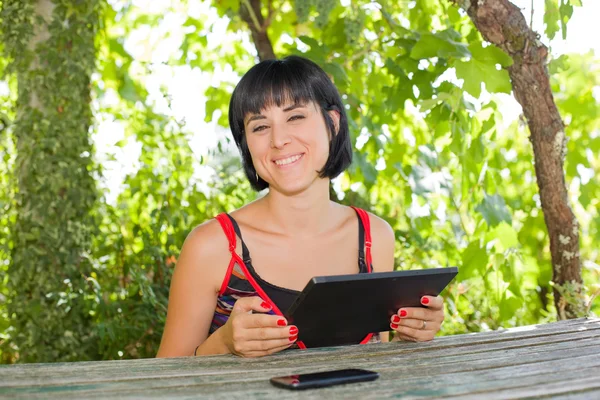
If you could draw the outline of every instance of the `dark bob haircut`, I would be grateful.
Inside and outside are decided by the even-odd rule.
[[[289,56],[280,60],[265,60],[251,68],[242,78],[233,92],[229,107],[229,124],[236,144],[241,154],[245,173],[254,189],[259,191],[269,187],[268,183],[256,175],[246,140],[244,129],[244,118],[249,114],[258,114],[263,110],[274,105],[280,107],[286,104],[306,104],[313,102],[319,107],[330,135],[329,158],[318,175],[322,178],[335,178],[352,163],[352,150],[346,113],[338,91],[325,72],[314,62],[298,56]],[[332,109],[340,114],[339,128],[336,134],[334,122],[328,113]]]

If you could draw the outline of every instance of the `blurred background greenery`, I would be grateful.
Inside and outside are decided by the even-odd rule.
[[[286,0],[54,1],[46,26],[39,17],[50,1],[2,0],[2,45],[0,95],[0,353],[1,362],[41,362],[154,357],[164,325],[170,278],[181,246],[190,229],[221,212],[233,210],[261,195],[253,192],[241,171],[239,157],[227,130],[228,97],[242,74],[257,62],[267,42],[276,57],[299,53],[319,63],[331,76],[346,102],[355,149],[353,166],[333,183],[333,194],[341,203],[363,207],[387,220],[396,232],[396,269],[460,266],[460,274],[446,292],[447,318],[441,333],[445,335],[548,322],[557,319],[552,292],[552,270],[548,236],[540,203],[528,129],[511,94],[511,83],[505,67],[512,62],[509,56],[484,41],[464,11],[444,0],[388,1]],[[580,242],[585,301],[591,315],[600,313],[600,253],[600,180],[600,63],[594,51],[582,51],[599,36],[591,18],[575,32],[588,32],[568,44],[574,18],[599,11],[599,6],[574,0],[515,1],[551,52],[548,70],[557,106],[566,125],[568,139],[565,170],[570,202],[580,225]],[[49,34],[49,45],[30,46],[41,37],[39,25]],[[249,15],[244,5],[261,8],[262,15]]]

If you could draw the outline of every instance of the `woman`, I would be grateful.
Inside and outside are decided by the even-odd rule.
[[[167,318],[158,357],[167,357],[231,353],[245,357],[269,355],[297,345],[298,327],[288,325],[282,314],[313,276],[392,271],[394,262],[394,232],[384,220],[371,214],[335,203],[329,197],[330,180],[345,170],[351,162],[352,150],[345,110],[337,90],[323,70],[310,60],[291,55],[283,60],[269,60],[257,64],[246,73],[234,91],[230,102],[229,121],[234,139],[240,151],[245,172],[255,190],[270,188],[267,195],[229,214],[223,214],[195,228],[185,241],[172,279]],[[431,340],[439,330],[444,317],[442,298],[426,296],[421,299],[424,308],[403,308],[390,319],[390,330],[396,331],[395,339],[417,341]],[[380,341],[377,332],[363,340]],[[381,341],[387,341],[387,335],[381,335]]]

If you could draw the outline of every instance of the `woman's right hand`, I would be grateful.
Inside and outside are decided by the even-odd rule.
[[[288,326],[284,317],[266,314],[271,308],[268,303],[264,301],[258,296],[241,298],[236,301],[228,320],[221,329],[224,343],[231,353],[244,357],[259,357],[275,353],[290,347],[296,342],[298,335],[298,330],[296,326]]]

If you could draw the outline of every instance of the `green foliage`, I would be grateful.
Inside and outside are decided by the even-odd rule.
[[[577,6],[581,8],[582,4],[581,0],[545,0],[544,23],[546,27],[545,32],[549,39],[553,39],[558,31],[561,31],[563,40],[566,39],[567,33],[567,24],[573,13],[573,7]]]
[[[557,317],[552,298],[552,275],[548,239],[539,200],[528,133],[521,121],[507,123],[501,101],[511,89],[506,69],[513,61],[498,48],[486,44],[463,12],[443,1],[419,0],[407,8],[404,3],[358,1],[345,8],[337,1],[273,1],[273,14],[267,31],[277,55],[302,54],[319,63],[331,76],[347,104],[351,136],[355,144],[354,163],[339,179],[339,201],[366,208],[388,220],[396,234],[396,269],[460,266],[460,275],[445,293],[448,315],[442,333],[450,334],[545,322]],[[105,9],[101,33],[96,36],[98,56],[92,88],[96,118],[112,119],[125,128],[125,138],[115,146],[140,145],[139,168],[126,176],[121,193],[113,204],[102,192],[86,225],[97,229],[92,233],[73,226],[75,242],[63,244],[70,250],[89,249],[80,268],[86,280],[71,279],[72,288],[42,273],[34,282],[52,293],[64,293],[65,305],[72,307],[64,323],[82,324],[73,337],[87,332],[90,345],[86,347],[64,338],[55,345],[55,359],[107,359],[152,357],[157,350],[164,323],[170,277],[185,235],[196,225],[224,211],[230,211],[256,198],[245,180],[237,154],[228,152],[225,141],[204,157],[197,157],[188,145],[191,134],[185,122],[173,118],[173,110],[159,112],[145,85],[154,68],[169,67],[174,75],[185,65],[212,75],[230,69],[239,76],[257,61],[252,49],[245,48],[239,36],[250,38],[248,29],[239,17],[239,1],[214,1],[213,10],[227,26],[227,32],[214,40],[218,24],[203,13],[194,16],[187,1],[175,1],[160,13],[151,13],[124,1]],[[591,301],[591,295],[600,289],[600,256],[595,245],[600,238],[600,182],[593,178],[600,172],[599,106],[592,89],[600,83],[596,57],[590,54],[560,57],[549,64],[555,98],[570,137],[565,167],[574,209],[581,225],[581,253],[589,312],[600,313],[600,300]],[[0,141],[0,154],[7,162],[0,171],[0,203],[0,249],[0,271],[26,249],[34,248],[9,229],[16,224],[16,192],[9,172],[27,160],[38,160],[27,150],[14,159],[20,121]],[[182,17],[181,47],[160,65],[131,57],[124,39],[147,26],[154,29],[168,13]],[[5,362],[51,359],[35,336],[17,324],[0,300],[0,341],[4,341],[2,357]],[[235,79],[215,80],[206,92],[205,119],[226,126],[228,101]],[[560,30],[565,34],[571,6],[581,5],[575,1],[547,1],[546,26],[549,38]],[[32,32],[24,22],[3,34],[7,43],[25,39]],[[79,182],[77,188],[89,188],[89,180],[73,174],[77,169],[68,163],[60,182]],[[47,140],[49,146],[81,136],[82,129],[60,125],[69,136]],[[25,311],[26,303],[9,284],[0,293]],[[66,203],[65,213],[88,208],[92,198],[80,193],[80,204]],[[82,95],[57,86],[48,102]],[[54,274],[58,269],[42,258],[48,253],[27,256]],[[17,72],[21,58],[15,45],[6,49]],[[11,99],[2,100],[0,113],[13,120]],[[44,305],[44,315],[57,319],[62,309]],[[200,169],[212,170],[210,181],[199,181],[195,172]],[[101,181],[103,165],[85,165]],[[94,52],[83,50],[77,62],[88,63]],[[89,114],[71,114],[70,121],[89,121]],[[3,2],[4,12],[17,12],[13,2]],[[61,228],[56,219],[43,220],[44,226]],[[54,261],[68,272],[71,264],[62,259]],[[25,279],[11,271],[4,281]],[[77,71],[88,74],[95,68],[87,64]],[[84,18],[85,12],[74,9],[72,18]],[[162,88],[164,99],[170,104],[168,88]],[[44,208],[57,197],[48,195]],[[270,9],[264,1],[263,14],[267,16]],[[16,233],[31,229],[17,225]],[[72,45],[85,46],[82,37]],[[23,348],[34,352],[24,358]],[[52,76],[59,66],[45,71]]]
[[[6,314],[11,326],[10,335],[11,346],[16,347],[20,361],[58,361],[96,358],[96,342],[90,312],[88,288],[91,265],[89,255],[93,226],[90,213],[96,199],[95,183],[92,177],[92,147],[87,132],[92,120],[90,106],[89,81],[95,62],[95,41],[101,4],[97,2],[73,2],[65,1],[56,2],[47,22],[36,12],[39,5],[33,2],[7,1],[2,2],[2,30],[6,53],[12,61],[11,70],[16,74],[19,88],[15,123],[11,129],[18,152],[13,164],[17,190],[4,207],[9,210],[11,235],[9,244],[10,256],[7,274],[4,278],[8,300]],[[33,36],[34,23],[41,34]]]

